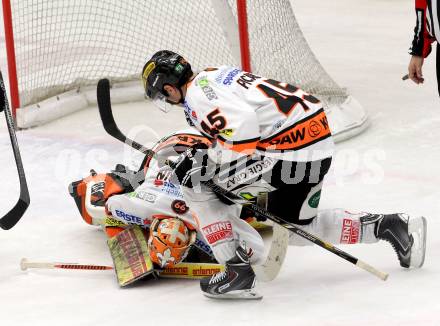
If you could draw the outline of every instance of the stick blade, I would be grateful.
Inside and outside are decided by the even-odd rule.
[[[104,128],[108,134],[112,135],[120,141],[125,142],[125,138],[119,129],[116,124],[112,113],[110,91],[110,81],[107,79],[102,79],[98,81],[97,90],[97,100],[99,112]]]
[[[9,230],[21,219],[28,207],[30,202],[30,198],[22,162],[15,132],[14,121],[9,106],[6,89],[1,71],[0,72],[0,112],[4,111],[9,134],[13,151],[20,183],[20,193],[18,201],[15,205],[7,214],[0,218],[0,227],[5,230]]]
[[[284,261],[287,252],[289,239],[289,231],[285,228],[275,223],[274,223],[273,227],[272,234],[269,251],[266,258],[266,261],[259,265],[254,265],[253,268],[257,276],[258,281],[269,282],[275,279],[279,273]],[[263,239],[265,238],[265,234],[263,234]]]
[[[112,113],[111,101],[110,90],[110,81],[107,79],[102,79],[98,81],[97,90],[97,100],[99,111],[100,116],[103,126],[107,133],[117,139],[131,147],[147,155],[151,155],[152,154],[151,150],[136,142],[126,137],[120,130],[116,124],[114,117]]]
[[[0,227],[5,230],[8,230],[15,226],[24,214],[28,207],[30,201],[25,199],[20,198],[16,204],[5,216],[0,219]]]

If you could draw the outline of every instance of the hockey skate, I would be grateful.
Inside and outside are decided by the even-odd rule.
[[[254,289],[256,280],[256,276],[249,262],[249,258],[245,250],[239,246],[236,250],[236,255],[228,261],[226,263],[225,270],[210,277],[202,279],[200,283],[201,289],[204,295],[211,298],[220,299],[261,299],[262,295],[258,294]]]
[[[411,267],[418,268],[422,267],[425,258],[427,226],[426,219],[423,217],[414,218],[410,219],[408,215],[404,214],[388,214],[386,215],[374,215],[376,218],[375,232],[378,239],[388,241],[394,249],[398,257],[401,266],[407,268]]]

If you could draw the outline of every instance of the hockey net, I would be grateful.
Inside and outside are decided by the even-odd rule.
[[[95,86],[100,78],[109,78],[113,84],[134,85],[133,92],[123,91],[122,101],[144,99],[139,76],[146,59],[159,49],[169,49],[179,53],[188,59],[196,70],[224,64],[240,66],[240,45],[238,41],[236,0],[220,1],[181,0],[171,1],[143,0],[122,1],[118,0],[2,0],[10,3],[11,8],[20,109],[16,110],[19,127],[24,128],[43,123],[87,106],[94,100]],[[340,139],[347,138],[366,127],[367,115],[359,103],[334,81],[322,67],[310,49],[297,23],[289,0],[253,0],[247,2],[249,41],[252,72],[294,84],[317,96],[325,103],[333,133]]]

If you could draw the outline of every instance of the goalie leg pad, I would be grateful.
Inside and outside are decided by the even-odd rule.
[[[118,280],[120,286],[125,286],[149,275],[154,275],[154,267],[148,253],[147,239],[144,230],[137,226],[133,226],[121,232],[117,235],[107,241],[114,264]]]

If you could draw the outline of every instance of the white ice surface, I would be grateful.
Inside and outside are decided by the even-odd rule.
[[[414,216],[423,215],[428,219],[428,246],[425,266],[419,270],[405,270],[399,267],[395,254],[387,243],[342,247],[348,252],[390,274],[389,281],[383,282],[318,247],[291,247],[279,277],[271,283],[260,284],[259,289],[264,295],[264,300],[255,302],[230,302],[209,300],[201,295],[197,281],[167,280],[146,283],[127,289],[120,289],[112,272],[43,270],[22,272],[19,268],[19,260],[24,256],[32,260],[111,264],[103,233],[82,221],[67,191],[68,183],[87,175],[90,168],[105,172],[119,162],[132,164],[140,157],[124,153],[124,146],[107,136],[101,127],[96,108],[91,108],[42,127],[17,133],[30,190],[31,205],[22,220],[10,231],[0,231],[0,326],[30,325],[176,325],[379,325],[440,325],[440,256],[439,223],[440,199],[438,165],[440,158],[440,101],[436,92],[434,57],[429,58],[424,66],[425,85],[418,87],[410,82],[401,80],[409,59],[407,53],[415,20],[412,0],[295,0],[294,4],[297,17],[312,48],[322,63],[338,83],[347,87],[370,113],[372,125],[362,136],[338,145],[338,152],[326,183],[321,208],[339,207],[376,212],[406,212]],[[141,124],[150,126],[155,133],[163,135],[185,126],[182,113],[176,111],[166,116],[140,103],[115,106],[116,119],[126,133]],[[18,182],[4,119],[0,119],[1,216],[13,206],[18,196]],[[153,132],[144,130],[138,140],[151,140]],[[0,54],[0,66],[6,72],[3,48]]]

